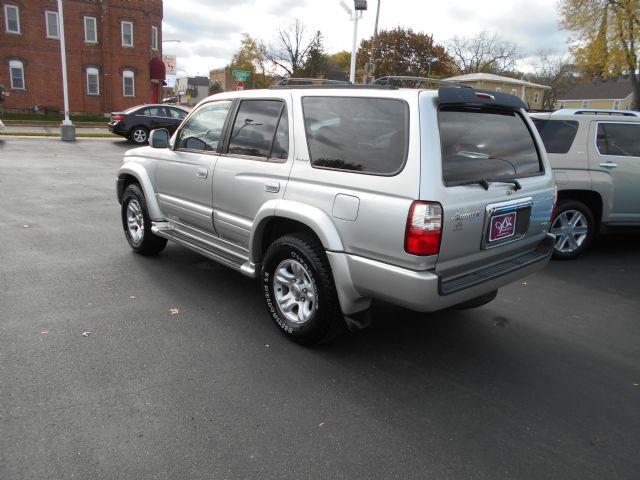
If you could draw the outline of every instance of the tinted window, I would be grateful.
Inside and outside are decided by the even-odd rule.
[[[305,97],[303,103],[305,126],[312,166],[386,175],[394,174],[401,170],[407,154],[408,136],[408,108],[404,102],[392,99],[354,98],[344,97]]]
[[[606,155],[625,156],[640,157],[640,125],[632,124],[598,123],[597,144],[600,153]]]
[[[533,122],[540,134],[546,149],[548,153],[556,153],[563,154],[569,151],[577,133],[579,122],[568,120],[547,120],[536,118],[532,118]]]
[[[279,120],[285,104],[281,101],[263,100],[250,100],[242,102],[238,111],[229,142],[228,153],[269,158]]]
[[[445,184],[450,185],[483,179],[494,179],[502,177],[515,177],[541,173],[541,164],[532,136],[523,118],[517,112],[481,109],[466,109],[459,106],[440,109],[439,116],[444,178]]]
[[[181,149],[214,151],[217,149],[220,139],[226,118],[232,103],[231,101],[219,101],[205,104],[198,108],[185,123],[178,135],[176,143],[176,148]]]

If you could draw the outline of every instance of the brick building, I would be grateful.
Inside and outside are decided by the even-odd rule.
[[[164,67],[161,60],[163,0],[63,0],[69,93],[69,108],[72,113],[100,113],[122,110],[134,105],[156,101],[164,78]],[[8,95],[3,107],[8,111],[31,111],[36,106],[41,110],[64,111],[59,36],[59,19],[56,0],[0,0],[0,82]],[[154,77],[161,77],[152,81],[152,71]]]

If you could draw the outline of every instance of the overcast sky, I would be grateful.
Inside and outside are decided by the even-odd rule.
[[[237,49],[243,32],[266,41],[271,39],[275,29],[296,17],[306,24],[310,33],[320,30],[324,37],[325,46],[328,52],[351,49],[352,24],[337,0],[164,0],[163,39],[179,39],[182,43],[164,43],[164,53],[177,55],[178,75],[208,75],[209,69],[226,66]],[[465,36],[486,30],[497,33],[507,39],[518,43],[527,56],[542,51],[566,52],[567,32],[560,30],[555,0],[455,0],[450,2],[427,0],[381,0],[380,28],[409,27],[418,32],[433,34],[436,41],[442,43],[454,35]],[[369,9],[359,23],[358,40],[369,37],[373,34],[376,0],[368,0]],[[526,70],[530,69],[526,59],[518,66]],[[344,0],[351,5],[352,0]]]

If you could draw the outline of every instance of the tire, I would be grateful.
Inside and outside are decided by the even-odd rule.
[[[580,201],[568,199],[560,201],[549,232],[557,236],[553,256],[553,258],[565,260],[574,259],[581,255],[589,246],[596,232],[597,225],[592,212],[590,208]]]
[[[262,271],[263,281],[263,291],[268,312],[277,327],[285,336],[298,343],[306,345],[312,345],[334,338],[344,331],[345,324],[340,308],[330,266],[322,245],[314,236],[304,233],[295,233],[280,237],[271,244],[266,253]]]
[[[158,253],[164,249],[167,243],[167,239],[157,236],[151,232],[151,222],[148,211],[144,194],[141,188],[136,184],[130,184],[125,190],[123,195],[121,211],[121,217],[126,239],[133,250],[138,253],[144,255],[153,255]]]
[[[497,296],[499,290],[496,290],[483,295],[454,306],[452,308],[456,310],[460,310],[476,308],[483,306],[489,303],[494,300]]]
[[[130,132],[129,138],[132,143],[138,145],[142,145],[147,143],[149,138],[149,131],[146,127],[142,126],[137,126],[132,128]]]

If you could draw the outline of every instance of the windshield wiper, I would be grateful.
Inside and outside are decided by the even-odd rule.
[[[514,185],[515,191],[522,189],[521,185],[518,180],[514,179],[503,178],[482,178],[480,179],[463,182],[456,185],[467,185],[478,184],[484,188],[485,190],[489,190],[490,183],[509,183]]]

